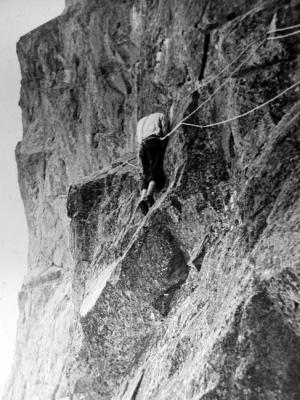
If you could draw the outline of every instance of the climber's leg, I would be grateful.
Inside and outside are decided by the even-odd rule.
[[[142,189],[141,194],[141,200],[146,198],[147,194],[147,189]]]
[[[148,199],[147,195],[148,191],[148,181],[146,177],[144,177],[143,180],[141,194],[141,199],[139,203],[139,207],[144,215],[146,215],[149,209],[148,203],[147,199]]]
[[[148,196],[152,196],[156,187],[156,182],[153,180],[152,179],[149,183],[148,188],[146,195]]]
[[[161,140],[157,137],[153,137],[148,139],[142,144],[140,152],[140,157],[143,169],[143,178],[142,185],[141,200],[139,206],[144,215],[148,212],[149,208],[153,206],[154,202],[153,194],[155,190],[161,190],[165,183],[165,178],[163,170],[164,146]]]
[[[150,167],[149,168],[150,171],[149,182],[147,193],[147,202],[149,208],[153,206],[154,202],[153,194],[155,190],[161,190],[165,183],[165,179],[163,169],[164,148],[162,142],[159,138],[155,137],[148,141],[147,149]]]
[[[152,179],[149,183],[149,184],[146,196],[146,200],[149,208],[153,206],[154,202],[153,194],[156,187],[156,182],[153,180]]]
[[[142,184],[141,189],[141,198],[138,206],[144,215],[146,215],[149,209],[149,208],[147,200],[147,192],[148,190],[150,173],[149,168],[149,160],[147,150],[144,142],[141,147],[139,155],[141,162],[143,170]]]

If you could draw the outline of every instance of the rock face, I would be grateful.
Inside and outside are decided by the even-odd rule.
[[[233,117],[263,103],[300,79],[299,34],[267,41],[267,31],[299,24],[300,0],[267,0],[262,2],[211,0],[84,0],[69,0],[61,16],[21,38],[17,48],[22,72],[21,106],[23,114],[24,136],[16,151],[20,185],[29,227],[29,269],[19,296],[20,312],[14,370],[4,400],[288,400],[300,398],[300,178],[300,104],[298,87],[256,112],[227,124],[204,129],[183,125],[169,139],[165,156],[166,186],[156,197],[156,203],[145,218],[138,212],[139,178],[135,156],[135,130],[138,119],[149,113],[161,110],[169,114],[173,125],[206,101],[186,122],[204,125]],[[230,68],[220,75],[216,75],[231,62]],[[283,37],[292,30],[276,33]]]

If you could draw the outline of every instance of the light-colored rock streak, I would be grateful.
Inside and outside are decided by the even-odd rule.
[[[89,282],[87,288],[86,286],[84,298],[82,304],[80,308],[80,314],[82,317],[86,316],[91,309],[92,309],[99,298],[107,282],[111,276],[115,269],[119,261],[119,260],[113,263],[108,266],[105,266],[105,269],[99,271],[99,276],[93,279],[93,281]]]

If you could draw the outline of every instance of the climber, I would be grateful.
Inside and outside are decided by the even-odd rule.
[[[159,139],[167,133],[168,124],[167,119],[163,113],[153,113],[139,120],[137,127],[137,142],[139,147],[138,152],[138,157],[141,161],[143,172],[142,178],[141,197],[139,207],[145,216],[154,203],[153,193],[162,189],[165,183],[165,177],[163,169],[163,162],[166,142]]]

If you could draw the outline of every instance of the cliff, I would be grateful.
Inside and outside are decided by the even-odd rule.
[[[139,178],[135,157],[135,130],[138,119],[151,112],[165,111],[174,126],[203,102],[210,99],[186,122],[205,125],[233,117],[265,102],[296,82],[300,77],[299,35],[285,36],[286,31],[273,34],[285,37],[265,41],[256,49],[269,31],[299,24],[300,0],[231,1],[223,0],[69,0],[63,14],[20,39],[17,48],[22,74],[21,105],[25,135],[16,148],[20,187],[26,213],[30,238],[27,274],[19,298],[20,314],[14,367],[4,400],[288,400],[300,398],[300,265],[299,261],[300,193],[300,110],[299,87],[286,93],[265,107],[233,122],[204,129],[183,125],[169,138],[165,156],[166,188],[156,195],[155,205],[145,218],[138,210]],[[231,62],[230,68],[221,75],[216,75]]]

